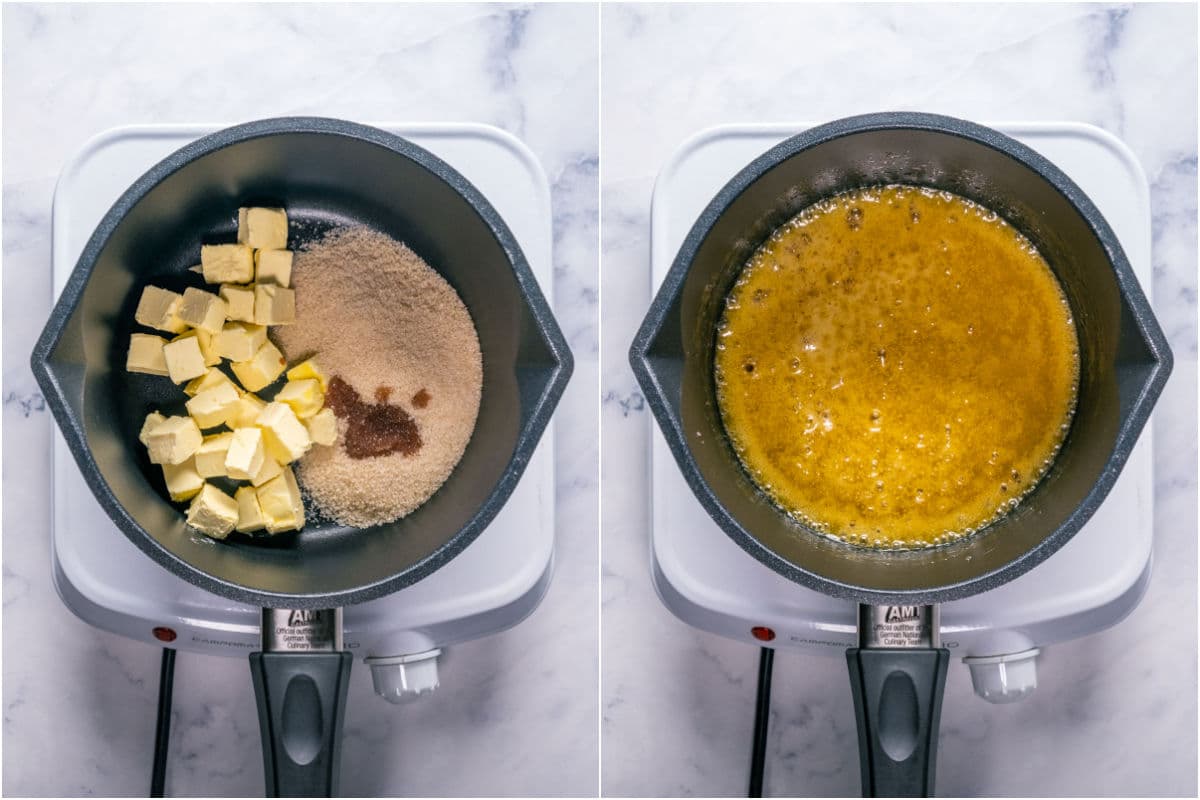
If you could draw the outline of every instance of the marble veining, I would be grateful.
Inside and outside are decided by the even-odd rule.
[[[1194,6],[1028,4],[864,5],[687,5],[609,4],[602,9],[602,411],[602,788],[606,795],[738,796],[746,792],[758,653],[754,648],[692,629],[669,614],[655,595],[648,572],[647,444],[652,423],[627,363],[627,348],[649,302],[649,203],[655,174],[685,138],[713,124],[825,120],[879,110],[922,110],[984,121],[1082,121],[1102,127],[1124,140],[1136,153],[1152,186],[1154,306],[1176,356],[1176,368],[1155,412],[1155,567],[1148,594],[1130,617],[1106,632],[1046,649],[1039,663],[1039,687],[1032,699],[1010,706],[991,706],[973,695],[967,670],[955,662],[948,677],[938,763],[938,793],[945,795],[1100,795],[1191,796],[1196,794],[1196,274],[1196,10]],[[852,705],[844,660],[782,652],[777,653],[765,791],[772,796],[855,796],[860,790]]]
[[[556,574],[545,601],[531,617],[506,633],[451,648],[442,662],[440,691],[414,704],[394,708],[374,695],[368,670],[357,662],[352,673],[343,749],[341,790],[348,795],[595,795],[597,783],[597,392],[598,12],[594,5],[555,6],[471,4],[389,5],[12,5],[4,8],[4,342],[3,791],[19,795],[143,795],[148,792],[159,662],[159,649],[90,628],[69,614],[50,584],[48,463],[52,422],[28,367],[29,354],[50,310],[50,202],[61,165],[90,137],[117,124],[231,122],[278,115],[313,114],[367,121],[482,122],[503,128],[530,145],[552,183],[555,309],[576,357],[576,372],[558,409]],[[263,791],[259,733],[246,661],[180,652],[177,660],[167,794],[253,797]]]

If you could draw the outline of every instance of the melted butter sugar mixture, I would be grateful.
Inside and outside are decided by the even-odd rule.
[[[942,544],[971,533],[1009,511],[1032,488],[1056,455],[1073,415],[1078,379],[1078,343],[1068,304],[1050,268],[1027,240],[987,209],[952,194],[908,186],[886,186],[846,193],[810,207],[776,231],[748,262],[728,297],[718,329],[715,371],[721,415],[736,452],[755,481],[785,510],[826,534],[866,547],[917,548]]]

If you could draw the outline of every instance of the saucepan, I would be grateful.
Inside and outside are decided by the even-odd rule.
[[[789,138],[745,167],[716,195],[691,228],[631,347],[630,360],[650,407],[687,482],[708,513],[737,544],[767,566],[800,585],[859,603],[859,646],[847,652],[858,723],[863,792],[868,795],[918,795],[932,793],[938,722],[949,653],[938,644],[937,604],[986,591],[1029,571],[1064,545],[1092,515],[1111,489],[1170,372],[1173,357],[1113,230],[1079,187],[1038,153],[999,132],[962,120],[920,113],[881,113],[839,120]],[[974,535],[929,550],[887,551],[859,548],[818,534],[780,510],[749,478],[732,449],[719,414],[712,368],[717,325],[724,299],[743,263],[776,227],[816,201],[847,190],[895,182],[951,191],[996,211],[1035,244],[1060,280],[1076,321],[1081,360],[1077,410],[1066,439],[1050,470],[1013,511]]]
[[[226,598],[263,607],[263,652],[250,656],[262,728],[268,794],[331,794],[337,786],[339,741],[351,656],[341,648],[340,608],[401,590],[435,571],[471,544],[506,503],[539,439],[572,371],[572,356],[517,242],[494,208],[464,177],[429,152],[401,138],[364,125],[322,118],[287,118],[252,122],[208,135],[174,153],[141,177],[109,210],[85,248],[32,354],[32,369],[88,485],[120,530],[149,557],[178,576]],[[137,434],[149,410],[179,406],[178,389],[162,378],[127,372],[124,367],[138,297],[147,283],[178,290],[187,284],[202,241],[233,241],[239,205],[284,206],[289,214],[293,247],[337,224],[366,224],[406,243],[454,287],[471,313],[482,349],[483,389],[477,424],[460,462],[443,486],[418,510],[394,523],[363,530],[313,520],[302,531],[261,540],[237,536],[217,543],[187,528],[180,507],[168,501],[159,468],[149,463]]]

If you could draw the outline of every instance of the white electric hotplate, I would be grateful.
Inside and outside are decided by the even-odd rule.
[[[513,494],[489,526],[461,554],[425,579],[390,596],[344,609],[344,646],[371,664],[377,690],[393,702],[437,687],[436,663],[441,648],[512,627],[533,611],[546,593],[552,572],[554,531],[553,421],[545,432]],[[91,493],[57,428],[52,451],[52,551],[54,584],[63,601],[77,616],[94,626],[138,640],[188,650],[237,656],[260,648],[261,608],[231,601],[191,585],[150,560],[117,529]],[[510,227],[547,298],[552,300],[551,215],[549,187],[539,162],[521,142],[496,127],[470,124],[380,124],[444,159],[479,189]],[[52,272],[54,296],[58,297],[94,228],[121,193],[154,164],[187,143],[224,126],[125,126],[90,140],[62,172],[53,199]]]
[[[1148,423],[1110,494],[1084,528],[1055,555],[1014,581],[974,597],[943,604],[940,609],[942,645],[969,663],[976,692],[995,703],[1025,698],[1036,686],[1036,655],[1044,645],[1077,638],[1113,625],[1129,614],[1141,599],[1151,572],[1153,520],[1152,428]],[[651,468],[653,581],[662,600],[679,618],[696,627],[748,643],[839,655],[857,642],[856,605],[813,591],[782,577],[746,553],[715,524],[692,494],[656,425],[652,427]],[[1151,239],[1149,190],[1144,173],[1131,151],[1114,136],[1090,125],[1066,124],[991,124],[1039,152],[1070,176],[1096,204],[1115,232],[1147,296],[1151,282]],[[704,131],[682,144],[659,173],[654,190],[651,217],[652,287],[656,292],[694,221],[723,185],[755,157],[810,125],[724,126]]]

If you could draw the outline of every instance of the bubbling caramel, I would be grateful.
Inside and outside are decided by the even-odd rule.
[[[731,443],[750,476],[783,510],[823,533],[859,546],[912,549],[944,544],[970,534],[1011,511],[1043,475],[1060,448],[1074,412],[1079,372],[1079,347],[1070,308],[1053,272],[1031,243],[990,210],[948,192],[894,185],[853,191],[813,205],[782,226],[750,258],[730,291],[718,326],[714,368],[720,412]]]

